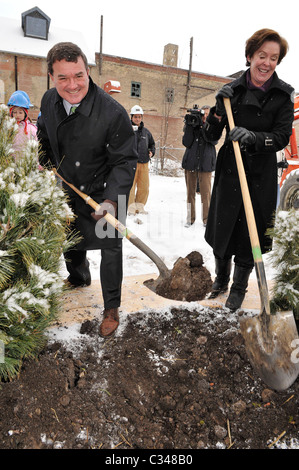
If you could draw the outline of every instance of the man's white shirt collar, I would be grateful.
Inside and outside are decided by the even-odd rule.
[[[63,99],[63,104],[67,114],[68,116],[70,113],[70,111],[73,106],[77,106],[76,107],[80,105],[80,103],[76,104],[70,104],[67,100]]]

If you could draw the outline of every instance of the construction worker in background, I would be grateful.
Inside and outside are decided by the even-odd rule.
[[[132,107],[130,112],[132,125],[135,132],[137,144],[138,160],[134,181],[130,192],[128,204],[128,214],[131,215],[138,213],[146,214],[144,207],[148,199],[149,191],[149,161],[155,154],[155,142],[151,133],[148,129],[144,127],[143,118],[143,111],[141,107],[137,105]]]

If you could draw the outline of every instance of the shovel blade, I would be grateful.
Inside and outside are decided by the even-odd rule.
[[[155,279],[152,278],[144,281],[143,283],[146,287],[152,291],[152,292],[157,293],[157,286],[159,286],[161,282],[169,278],[171,274],[171,271],[169,270],[166,272],[164,271],[159,273],[161,274]]]
[[[249,318],[244,318],[240,320],[240,327],[245,342],[245,346],[247,354],[252,366],[267,386],[277,391],[282,391],[287,389],[294,383],[298,376],[299,372],[299,357],[297,357],[299,344],[298,332],[294,318],[293,312],[289,311],[269,315],[263,310],[262,314]]]

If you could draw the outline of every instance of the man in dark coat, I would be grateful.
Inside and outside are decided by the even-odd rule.
[[[195,222],[196,216],[196,200],[197,184],[199,184],[202,207],[202,219],[204,227],[207,222],[211,196],[211,181],[212,173],[215,169],[216,163],[216,151],[215,146],[218,141],[209,141],[205,131],[204,124],[209,113],[210,108],[207,104],[200,109],[195,104],[193,110],[185,116],[185,121],[184,132],[182,142],[186,149],[182,162],[182,167],[185,171],[185,177],[187,192],[187,221],[184,227],[189,227]]]
[[[74,228],[82,238],[75,248],[65,254],[66,264],[69,273],[68,282],[74,287],[90,285],[91,279],[86,251],[101,249],[101,265],[100,270],[102,290],[104,302],[104,319],[100,328],[100,336],[110,336],[116,329],[119,323],[119,309],[121,298],[122,270],[122,240],[120,235],[105,222],[104,216],[108,211],[124,223],[126,214],[128,196],[134,177],[137,159],[137,155],[134,132],[125,109],[110,96],[96,85],[89,76],[89,70],[86,57],[79,47],[71,43],[58,43],[49,52],[47,58],[48,72],[55,87],[47,91],[42,98],[40,115],[38,121],[38,137],[41,144],[40,163],[45,166],[55,167],[63,178],[96,201],[101,204],[101,208],[96,214],[67,184],[63,185],[69,196],[71,206],[76,216]]]
[[[274,31],[265,29],[258,31],[247,41],[245,54],[249,68],[242,76],[220,90],[216,96],[216,107],[213,107],[207,119],[210,138],[219,139],[225,126],[227,130],[226,139],[218,154],[210,209],[205,237],[207,242],[212,246],[215,257],[215,266],[216,278],[212,288],[212,298],[227,290],[230,276],[232,255],[234,258],[235,267],[232,285],[225,305],[233,311],[240,307],[245,296],[248,281],[254,262],[245,214],[232,141],[239,141],[262,252],[264,254],[272,249],[272,241],[266,231],[273,226],[277,199],[277,161],[276,152],[287,146],[292,130],[293,114],[292,87],[278,78],[275,69],[287,52],[287,42]],[[223,97],[230,98],[236,128],[229,132]]]

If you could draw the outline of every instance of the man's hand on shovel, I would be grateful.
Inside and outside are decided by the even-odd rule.
[[[104,218],[107,213],[111,214],[114,217],[116,217],[117,207],[117,203],[111,200],[107,199],[100,204],[100,208],[95,212],[92,212],[91,215],[96,221],[98,221]],[[104,220],[102,221],[103,225],[107,222]]]
[[[108,222],[125,237],[135,246],[139,249],[153,261],[159,269],[160,275],[158,279],[154,281],[155,282],[160,282],[157,280],[160,278],[164,279],[169,277],[170,273],[167,267],[163,261],[141,240],[122,224],[109,212],[113,207],[115,213],[117,209],[117,203],[113,201],[107,199],[100,205],[94,200],[89,196],[78,189],[73,185],[65,180],[57,171],[54,167],[52,170],[58,178],[59,177],[66,184],[73,189],[73,191],[79,195],[82,199],[96,211],[91,214],[97,221],[102,219],[109,213],[110,215]],[[151,287],[148,287],[153,290],[155,290]]]

